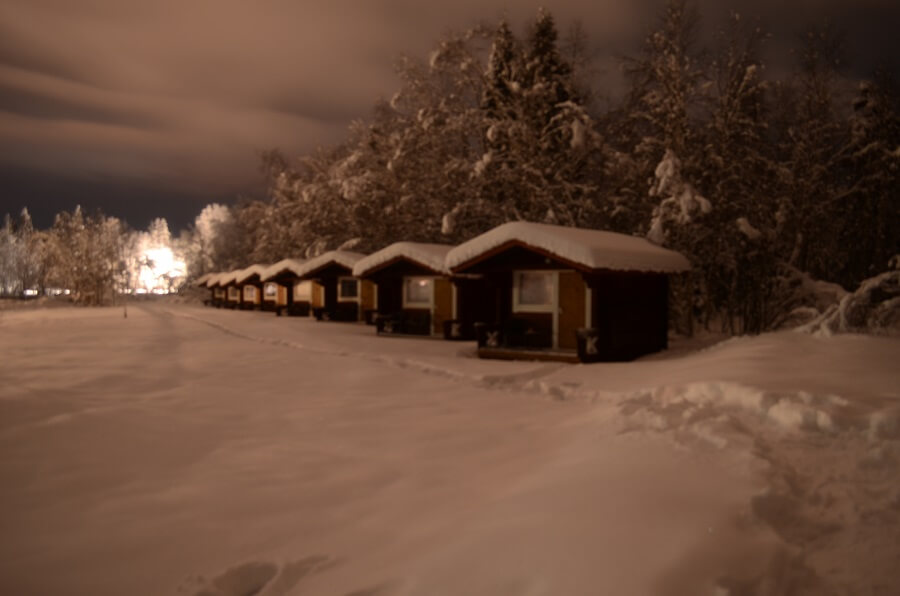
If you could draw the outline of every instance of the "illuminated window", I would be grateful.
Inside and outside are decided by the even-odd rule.
[[[245,300],[256,300],[256,287],[249,285],[248,286],[244,286],[243,291]]]
[[[338,283],[338,299],[340,300],[355,301],[358,296],[358,280],[351,278],[339,278]]]
[[[550,271],[515,271],[514,276],[513,298],[514,310],[522,312],[552,312],[554,297],[554,274]]]
[[[274,299],[277,294],[277,284],[273,282],[267,282],[264,287],[264,296],[268,299]]]
[[[433,300],[433,290],[434,284],[433,279],[418,277],[404,277],[403,302],[404,307],[421,307],[430,308]]]

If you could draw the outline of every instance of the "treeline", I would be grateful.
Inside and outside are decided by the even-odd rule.
[[[45,230],[35,229],[29,211],[24,208],[17,219],[7,214],[0,229],[0,295],[19,297],[28,290],[39,296],[50,290],[66,290],[75,302],[92,305],[107,304],[115,300],[117,294],[138,288],[144,270],[152,270],[155,264],[147,257],[148,249],[174,247],[165,219],[155,219],[146,231],[134,231],[118,218],[105,216],[101,211],[86,215],[79,206],[72,211],[56,214],[52,227]],[[160,280],[170,290],[179,280]],[[180,241],[186,244],[187,236]]]
[[[683,305],[708,325],[717,322],[731,332],[757,332],[779,326],[798,306],[809,306],[809,276],[853,289],[864,279],[886,269],[900,238],[897,194],[900,148],[897,89],[890,73],[880,72],[865,81],[850,81],[838,72],[841,46],[829,30],[809,32],[796,49],[795,71],[784,81],[768,79],[761,53],[768,36],[758,25],[733,14],[715,40],[703,47],[698,34],[698,14],[689,4],[670,1],[639,54],[624,61],[627,89],[620,100],[601,110],[593,100],[585,34],[578,29],[561,41],[551,14],[541,11],[522,39],[503,21],[492,31],[477,29],[442,39],[425,63],[404,57],[397,66],[402,85],[390,101],[378,102],[370,119],[354,123],[345,142],[291,162],[275,150],[263,155],[262,166],[271,186],[268,199],[238,204],[223,231],[230,240],[209,261],[213,268],[223,269],[348,246],[365,252],[398,240],[458,243],[505,221],[520,219],[610,230],[643,236],[688,255],[695,267],[690,280],[679,288]]]

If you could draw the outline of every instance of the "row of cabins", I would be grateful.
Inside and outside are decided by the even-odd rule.
[[[509,222],[458,246],[400,241],[370,255],[335,250],[306,261],[287,259],[268,267],[256,265],[238,271],[204,276],[197,283],[211,289],[209,303],[219,307],[269,309],[281,314],[312,316],[320,320],[361,321],[375,325],[379,334],[425,335],[457,340],[476,340],[480,357],[514,359],[522,358],[589,362],[628,360],[667,348],[669,276],[691,268],[684,256],[639,238],[616,233],[525,222]]]

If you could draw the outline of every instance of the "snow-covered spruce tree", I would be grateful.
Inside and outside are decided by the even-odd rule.
[[[653,184],[654,172],[668,150],[679,160],[682,175],[689,179],[697,179],[702,169],[699,132],[703,126],[697,121],[703,99],[702,94],[703,72],[701,68],[701,54],[697,48],[697,27],[699,18],[695,9],[684,0],[669,0],[665,6],[658,27],[646,37],[641,54],[625,62],[624,71],[629,87],[622,107],[617,111],[610,127],[611,141],[615,150],[611,156],[613,166],[609,172],[619,178],[609,204],[611,225],[617,230],[642,234],[647,232],[652,212],[659,202],[646,191]]]
[[[46,276],[46,248],[47,240],[46,233],[34,228],[30,213],[26,207],[20,213],[16,234],[20,248],[17,269],[17,276],[21,282],[21,288],[37,290],[42,293],[45,286]]]
[[[869,80],[861,82],[852,103],[853,110],[850,116],[850,141],[844,156],[843,171],[847,179],[835,201],[841,212],[840,227],[837,243],[847,251],[841,268],[834,272],[834,280],[849,288],[856,287],[861,281],[885,270],[890,259],[900,253],[900,145],[900,91],[895,80],[886,72],[880,70]]]
[[[397,66],[402,85],[389,105],[395,110],[399,125],[390,139],[392,150],[385,171],[397,195],[393,208],[393,217],[410,239],[437,242],[453,241],[475,231],[468,228],[465,217],[454,219],[464,206],[476,205],[479,200],[472,179],[472,168],[482,151],[483,115],[479,107],[485,90],[483,54],[486,43],[485,35],[479,28],[459,34],[450,34],[440,41],[430,55],[427,65],[404,57]]]
[[[673,294],[671,319],[678,329],[688,331],[693,315],[702,314],[707,324],[715,310],[709,297],[700,258],[711,239],[711,231],[704,221],[712,210],[712,204],[697,188],[703,169],[702,114],[704,74],[700,65],[700,54],[696,48],[698,15],[695,10],[682,0],[670,0],[666,3],[658,28],[647,36],[641,55],[625,63],[625,74],[630,87],[620,112],[621,122],[610,129],[613,146],[610,174],[619,179],[609,204],[609,220],[613,228],[628,233],[645,234],[653,241],[683,252],[695,264],[692,272],[677,279],[672,287]]]
[[[3,225],[0,229],[0,295],[18,295],[21,291],[21,280],[18,274],[18,266],[23,250],[14,229],[11,216],[7,213],[4,217]]]
[[[841,79],[837,69],[840,63],[841,41],[831,30],[826,29],[807,33],[798,52],[799,68],[789,84],[780,89],[779,106],[781,112],[778,126],[780,174],[779,204],[776,216],[779,251],[789,265],[818,279],[833,281],[846,255],[846,249],[836,244],[843,216],[842,189],[848,181],[842,174],[842,166],[849,139],[849,133],[838,111],[838,85]]]
[[[698,186],[714,207],[703,222],[709,228],[706,243],[692,256],[701,271],[711,309],[720,315],[725,329],[732,333],[761,332],[771,323],[774,315],[773,284],[777,269],[774,223],[777,169],[767,135],[766,84],[762,77],[763,65],[759,58],[760,45],[766,36],[757,24],[732,14],[727,26],[719,34],[719,43],[710,63],[709,117],[703,132],[704,142]]]
[[[482,103],[484,118],[484,151],[472,170],[480,203],[465,212],[480,213],[484,228],[511,220],[545,221],[567,225],[591,225],[596,219],[596,189],[589,174],[594,167],[599,143],[593,121],[572,90],[571,69],[559,55],[555,25],[549,13],[540,10],[524,48],[515,39],[504,22],[500,24],[495,34],[485,79],[487,85]]]

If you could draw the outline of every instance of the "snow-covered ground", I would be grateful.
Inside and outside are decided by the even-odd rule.
[[[62,308],[0,311],[0,594],[271,596],[518,595],[651,595],[900,594],[900,340],[853,335],[822,337],[790,332],[730,340],[698,351],[677,349],[633,363],[577,365],[477,360],[470,345],[435,340],[375,337],[371,327],[150,302],[123,310]]]

